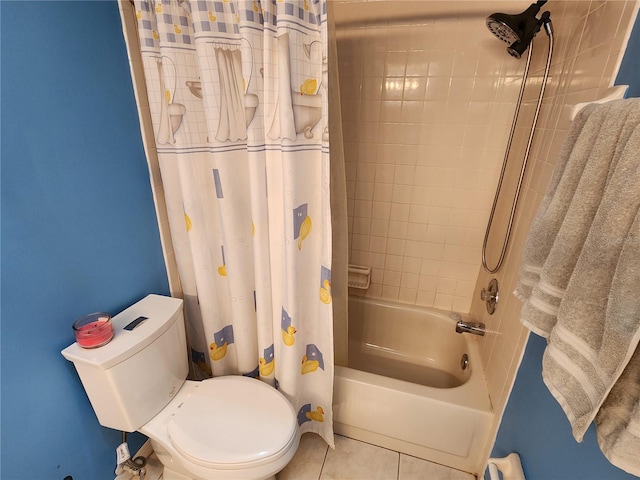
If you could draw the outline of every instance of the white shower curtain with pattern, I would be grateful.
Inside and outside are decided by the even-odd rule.
[[[148,96],[176,260],[184,296],[192,376],[198,379],[221,375],[238,374],[259,378],[279,389],[296,408],[301,432],[316,431],[332,446],[333,328],[331,280],[331,231],[326,63],[326,0],[134,0]]]

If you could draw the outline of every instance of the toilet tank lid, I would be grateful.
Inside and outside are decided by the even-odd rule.
[[[66,348],[61,352],[64,357],[75,364],[80,363],[107,370],[125,360],[149,345],[170,328],[175,321],[182,318],[182,300],[175,298],[151,294],[112,318],[114,333],[113,339],[105,345],[97,348],[87,349],[81,347],[75,343]]]

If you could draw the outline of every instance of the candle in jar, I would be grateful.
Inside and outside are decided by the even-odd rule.
[[[86,348],[93,348],[101,346],[109,342],[113,336],[113,329],[109,317],[101,317],[96,320],[80,326],[75,327],[77,341],[80,346]]]

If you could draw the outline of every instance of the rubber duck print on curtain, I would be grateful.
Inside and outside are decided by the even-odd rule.
[[[278,388],[296,408],[301,432],[316,431],[332,446],[333,332],[331,281],[331,214],[329,208],[329,147],[327,129],[326,40],[326,0],[249,0],[135,0],[141,52],[174,249],[184,300],[193,379],[232,374],[255,377]]]

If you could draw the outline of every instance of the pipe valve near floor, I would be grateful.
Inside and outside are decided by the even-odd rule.
[[[132,477],[139,477],[140,480],[143,480],[146,474],[146,458],[142,456],[137,457],[132,459],[130,455],[128,445],[126,439],[126,432],[122,431],[122,443],[116,448],[117,466],[115,472],[118,476],[124,473],[129,473]]]

